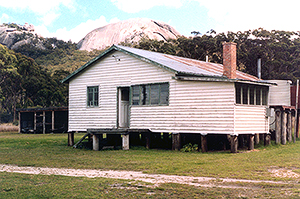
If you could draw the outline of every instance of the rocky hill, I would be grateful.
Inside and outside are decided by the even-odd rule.
[[[102,50],[109,46],[114,44],[127,43],[131,43],[138,42],[140,39],[145,38],[161,40],[175,39],[182,35],[168,24],[161,22],[143,18],[138,18],[134,19],[131,19],[110,24],[96,29],[87,34],[77,45],[78,50],[84,50],[91,51],[95,49]],[[20,25],[13,23],[8,24],[0,24],[0,44],[7,46],[9,48],[22,53],[24,46],[30,46],[31,49],[40,50],[44,50],[48,48],[49,38],[45,38],[41,36],[36,33],[33,25],[26,24],[24,25]],[[55,47],[55,44],[52,44],[52,47]],[[28,56],[30,54],[26,53],[24,54]]]
[[[146,37],[150,39],[164,40],[171,39],[175,39],[182,35],[169,25],[165,23],[143,18],[137,18],[135,19],[131,19],[107,25],[96,29],[87,34],[82,40],[80,40],[77,46],[80,50],[85,50],[90,51],[94,49],[100,50],[112,45],[122,43],[120,42],[129,43],[138,42],[141,38]]]
[[[20,25],[12,23],[13,24],[4,24],[0,25],[0,44],[4,45],[11,49],[15,50],[20,47],[26,44],[34,45],[35,46],[41,49],[43,49],[41,38],[35,33],[34,26],[30,24],[25,23],[25,25]]]

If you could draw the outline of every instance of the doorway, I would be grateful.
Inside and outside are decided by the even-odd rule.
[[[128,87],[121,87],[123,88],[118,88],[118,127],[121,128],[128,128],[129,126],[129,109],[130,101],[129,103],[130,88]]]

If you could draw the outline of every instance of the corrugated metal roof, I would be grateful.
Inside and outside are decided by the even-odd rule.
[[[198,60],[186,58],[170,55],[154,52],[144,50],[116,45],[117,48],[123,49],[134,54],[136,54],[142,57],[147,58],[158,63],[167,67],[175,71],[180,74],[184,74],[204,76],[213,77],[220,77],[227,78],[223,76],[223,65],[214,63],[206,62]],[[260,80],[256,77],[249,74],[244,73],[240,71],[237,71],[237,79],[247,80],[254,81],[258,81]]]
[[[223,65],[214,63],[207,62],[191,59],[160,53],[145,50],[118,45],[114,45],[106,51],[77,70],[62,81],[63,82],[68,82],[72,78],[88,67],[96,61],[104,57],[108,53],[114,50],[120,51],[138,58],[164,68],[178,75],[198,76],[207,77],[212,77],[216,78],[229,79],[223,75]],[[237,79],[253,81],[261,81],[257,77],[238,71],[237,72]]]

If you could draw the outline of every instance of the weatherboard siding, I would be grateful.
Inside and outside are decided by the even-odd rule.
[[[228,134],[233,132],[234,128],[234,113],[233,109],[234,101],[234,87],[232,83],[216,82],[183,81],[176,81],[176,92],[172,104],[173,109],[176,110],[174,121],[176,132],[192,132],[206,134]]]
[[[236,105],[235,108],[235,133],[238,134],[249,134],[264,133],[268,133],[269,129],[269,126],[268,119],[266,116],[266,108],[265,106],[241,105]]]
[[[117,87],[129,86],[138,84],[157,83],[168,82],[172,79],[173,73],[154,65],[137,59],[118,51],[109,54],[102,59],[98,61],[79,75],[73,78],[69,83],[69,131],[85,131],[90,128],[117,128]],[[99,90],[100,94],[99,99],[99,107],[95,107],[93,108],[87,107],[87,86],[99,86]],[[157,122],[152,125],[159,126],[165,116],[164,113],[169,107],[165,106],[158,106],[156,107],[148,107],[150,115],[144,119],[149,123],[153,122],[148,118],[152,118],[154,114],[158,114]],[[131,107],[131,115],[135,115],[135,111],[139,112],[141,110],[137,107]],[[139,107],[143,109],[147,109],[147,107]],[[114,54],[117,59],[111,56]],[[116,60],[120,58],[120,62]],[[141,129],[143,126],[139,126]]]
[[[218,134],[222,133],[225,134],[233,133],[234,127],[234,88],[232,83],[209,82],[191,81],[184,81],[170,80],[169,106],[133,106],[131,109],[131,115],[130,128],[142,128],[149,129],[154,132],[192,133],[213,134],[211,133]]]

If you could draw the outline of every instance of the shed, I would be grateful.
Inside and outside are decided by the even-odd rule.
[[[270,83],[248,74],[236,70],[236,43],[223,43],[223,65],[138,49],[115,45],[84,65],[62,81],[69,84],[69,132],[81,131],[94,132],[108,129],[115,130],[135,131],[143,129],[152,133],[172,133],[173,145],[180,149],[180,134],[194,134],[201,135],[202,144],[205,150],[205,143],[206,135],[231,135],[231,146],[237,148],[237,135],[249,135],[252,139],[255,134],[269,134],[269,124],[266,112],[268,105],[268,95]]]
[[[58,133],[67,132],[68,124],[68,107],[50,107],[46,108],[30,108],[18,109],[19,115],[19,132],[22,133]]]

